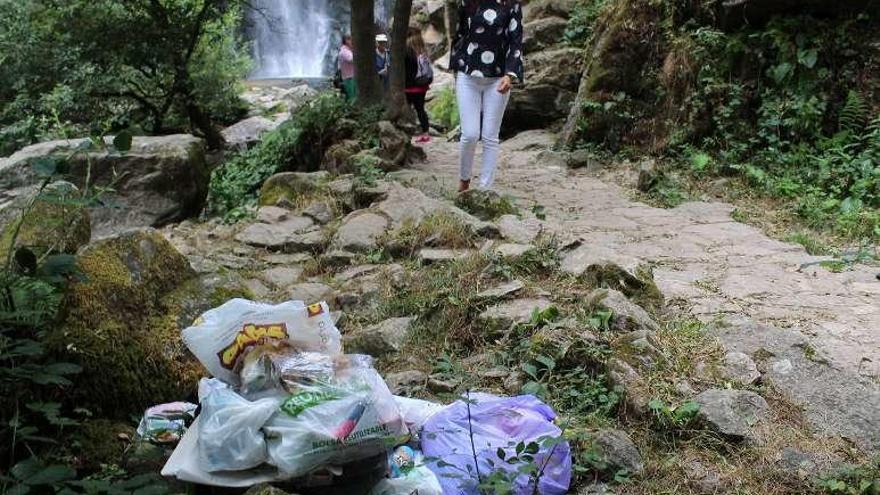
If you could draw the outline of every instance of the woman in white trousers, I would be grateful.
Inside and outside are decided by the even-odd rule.
[[[456,91],[461,123],[460,164],[459,192],[469,189],[473,171],[473,164],[478,140],[483,140],[482,168],[480,172],[479,187],[487,190],[493,186],[500,147],[499,135],[505,109],[509,100],[511,86],[522,79],[523,68],[522,55],[522,10],[519,0],[461,0],[459,7],[459,20],[450,61],[451,68],[456,71]]]

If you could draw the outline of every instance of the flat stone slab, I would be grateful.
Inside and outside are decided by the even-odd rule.
[[[377,248],[379,239],[389,229],[389,220],[385,216],[370,212],[353,214],[345,220],[337,231],[331,243],[334,249],[356,252],[368,251]]]
[[[522,220],[516,216],[511,214],[507,214],[498,218],[496,222],[501,237],[511,242],[522,244],[527,244],[531,243],[538,237],[541,232],[543,227],[540,221],[534,220],[530,221]]]
[[[410,317],[388,319],[371,327],[344,336],[344,348],[351,353],[365,353],[378,358],[401,350],[415,319]]]
[[[277,223],[255,223],[251,224],[235,235],[235,240],[251,246],[275,250],[297,249],[306,246],[312,247],[315,240],[323,240],[319,232],[315,236],[314,231],[308,232],[314,225],[314,221],[310,218],[293,216]]]
[[[500,299],[518,292],[524,288],[523,282],[516,280],[480,292],[477,296],[480,299]]]
[[[506,258],[518,258],[535,249],[535,246],[528,244],[506,243],[502,243],[492,248],[492,252],[496,255]]]
[[[333,304],[336,296],[336,291],[332,288],[322,283],[308,282],[298,284],[291,286],[287,289],[287,295],[290,300],[297,300],[302,301],[307,304],[311,304],[323,301]]]
[[[548,299],[540,298],[535,298],[531,299],[518,299],[501,303],[491,307],[486,310],[478,316],[478,320],[483,324],[498,329],[507,328],[516,323],[521,323],[529,321],[535,311],[542,311],[553,305]]]
[[[427,264],[449,262],[464,259],[474,254],[476,251],[471,250],[441,249],[427,248],[419,251],[418,258],[422,263]]]
[[[700,406],[699,413],[700,418],[708,424],[710,428],[725,436],[739,440],[752,437],[754,424],[768,416],[769,406],[763,397],[753,392],[744,390],[710,389],[696,396],[693,400]]]
[[[260,275],[263,280],[278,288],[282,288],[294,284],[301,276],[303,272],[303,268],[298,266],[284,267],[286,266],[277,266],[263,271]]]

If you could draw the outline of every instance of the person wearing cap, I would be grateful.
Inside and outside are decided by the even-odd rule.
[[[388,49],[388,37],[384,34],[380,34],[375,37],[376,44],[375,63],[376,70],[382,82],[383,89],[387,90],[389,86],[390,55]]]

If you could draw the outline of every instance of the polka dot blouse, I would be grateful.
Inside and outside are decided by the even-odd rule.
[[[480,0],[478,9],[472,16],[465,5],[467,0],[459,0],[459,21],[457,30],[453,39],[453,50],[450,62],[450,69],[477,77],[500,77],[504,75],[513,75],[518,81],[523,81],[522,26],[522,9],[519,0]]]

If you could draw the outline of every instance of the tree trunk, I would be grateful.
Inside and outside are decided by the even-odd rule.
[[[445,0],[445,6],[446,42],[447,51],[451,53],[453,42],[457,29],[459,20],[458,17],[458,7],[459,3],[458,0]]]
[[[405,81],[405,61],[407,34],[412,8],[412,0],[397,0],[395,4],[391,37],[391,62],[390,85],[387,110],[387,118],[393,122],[399,121],[406,113],[407,104],[404,93]]]
[[[374,0],[352,0],[351,16],[352,34],[354,49],[355,76],[357,91],[357,99],[362,106],[378,105],[382,103],[382,95],[378,77],[375,67],[375,33]]]

